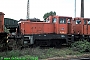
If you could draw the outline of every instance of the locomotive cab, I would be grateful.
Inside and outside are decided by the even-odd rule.
[[[90,23],[90,20],[87,18],[75,18],[74,21],[75,21],[75,25],[73,26],[74,32],[74,34],[87,35],[88,35],[88,31],[89,27],[88,27]]]
[[[57,18],[57,22],[55,23],[56,31],[57,34],[71,34],[71,23],[72,17],[68,17],[60,16]]]
[[[58,16],[55,24],[55,32],[59,37],[60,35],[60,42],[69,44],[73,42],[74,40],[74,35],[71,34],[71,30],[72,24],[71,25],[72,19],[72,17],[60,16]]]
[[[90,29],[89,31],[90,27],[90,19],[88,18],[74,18],[75,24],[73,27],[74,33],[76,35],[80,35],[78,36],[79,38],[78,39],[81,39],[88,40],[88,39],[90,32],[89,33]],[[74,38],[77,39],[76,37]]]
[[[83,18],[74,18],[74,23],[76,24],[72,26],[74,27],[72,28],[74,32],[72,33],[77,34],[81,34],[79,35],[83,34],[83,28],[84,22]]]

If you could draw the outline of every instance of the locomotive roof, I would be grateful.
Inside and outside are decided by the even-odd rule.
[[[34,21],[40,21],[40,19],[32,18],[34,19],[29,19],[27,20]]]
[[[80,19],[89,20],[90,18],[85,18],[81,17],[77,17],[73,19]]]
[[[30,20],[30,22],[44,22],[39,20],[41,19],[31,18],[33,19],[21,19],[18,21],[23,21]]]
[[[60,17],[67,18],[71,18],[73,17],[65,16],[57,16],[59,15],[53,17]]]
[[[0,15],[6,15],[2,12],[0,12]]]
[[[85,18],[83,19],[88,19],[86,20],[90,19],[90,18]]]
[[[71,18],[73,17],[63,16],[59,16],[62,17],[67,18]]]

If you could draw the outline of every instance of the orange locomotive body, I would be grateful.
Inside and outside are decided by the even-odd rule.
[[[53,16],[52,18],[51,16],[49,17],[50,21],[49,23],[45,22],[35,22],[25,21],[27,22],[24,21],[20,23],[20,28],[22,33],[25,34],[47,34],[51,33],[62,34],[71,34],[71,23],[72,17],[56,16]]]
[[[44,45],[42,44],[47,45],[57,45],[55,46],[59,45],[58,46],[63,43],[70,43],[74,41],[74,36],[72,34],[72,29],[71,29],[73,25],[72,24],[72,17],[60,16],[49,16],[47,20],[47,22],[32,22],[28,20],[24,21],[21,21],[21,23],[19,23],[20,27],[20,31],[23,36],[24,40],[23,38],[24,42],[23,40],[23,45],[27,40],[31,42],[28,43],[33,44],[37,44],[38,42],[38,45]],[[29,39],[26,39],[27,38]]]
[[[54,25],[52,23],[48,23],[42,22],[43,23],[39,22],[21,22],[21,29],[20,27],[22,34],[47,34],[54,33]]]

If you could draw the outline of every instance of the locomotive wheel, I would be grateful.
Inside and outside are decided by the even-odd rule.
[[[55,43],[55,47],[58,48],[62,47],[61,46],[61,42],[57,40]]]
[[[19,40],[9,39],[8,42],[9,40],[8,45],[10,49],[11,47],[13,51],[14,50],[21,49],[22,45],[22,44],[21,40]]]
[[[10,48],[14,49],[15,41],[14,39],[10,39],[9,38],[8,43],[9,48]]]
[[[6,37],[0,37],[0,51],[6,51],[8,46],[7,44],[7,40]]]

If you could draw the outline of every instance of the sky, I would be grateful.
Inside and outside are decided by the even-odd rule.
[[[75,17],[75,0],[30,0],[30,12],[29,10],[30,16],[28,17],[33,18],[40,18],[38,19],[43,20],[43,18],[44,14],[51,11],[55,11],[56,13],[56,15],[62,16],[66,16]],[[0,0],[0,12],[1,12],[5,13],[5,16],[3,17],[7,18],[11,18],[16,20],[25,19],[26,19],[27,13],[27,0]],[[84,14],[86,15],[83,15],[87,18],[89,18],[90,16],[90,7],[89,9],[90,4],[90,0],[84,0]],[[76,0],[76,17],[80,17],[81,2],[81,0]]]

